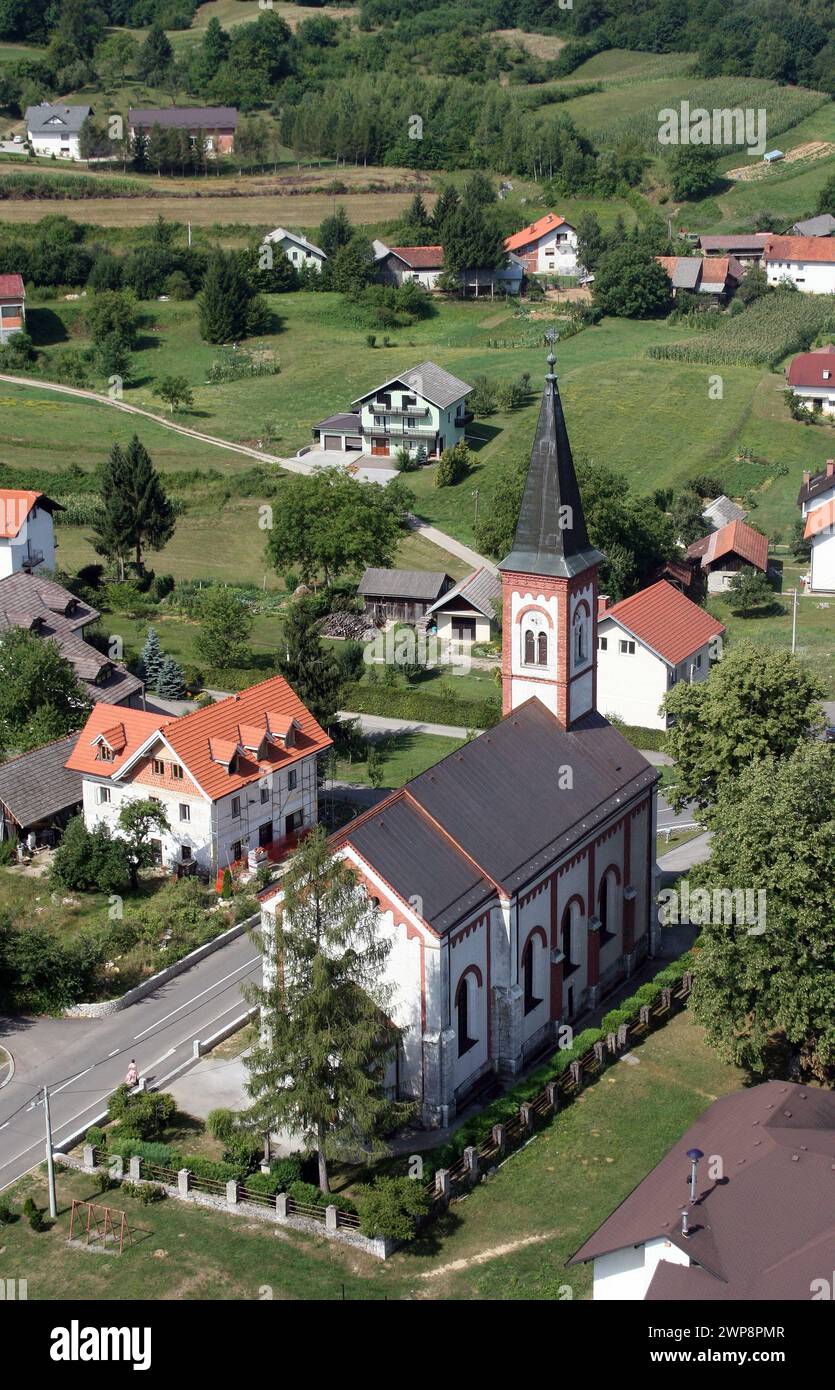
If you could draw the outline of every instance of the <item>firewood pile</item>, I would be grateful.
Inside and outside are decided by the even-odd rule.
[[[377,635],[378,630],[369,614],[343,611],[337,611],[328,615],[323,621],[320,629],[321,635],[325,637],[364,642],[372,639]]]

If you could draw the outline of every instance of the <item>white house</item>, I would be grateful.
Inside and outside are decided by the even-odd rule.
[[[89,105],[54,105],[44,102],[39,105],[28,107],[25,113],[27,138],[35,154],[77,160],[81,158],[79,137],[83,123],[93,110]]]
[[[466,399],[473,388],[430,361],[426,361],[366,393],[353,402],[351,411],[330,416],[313,426],[313,435],[323,449],[368,452],[376,456],[393,456],[403,447],[415,454],[423,444],[429,458],[438,458],[444,449],[465,439],[465,431],[474,416],[466,410]]]
[[[0,344],[6,344],[13,334],[23,331],[26,326],[25,287],[21,275],[14,273],[0,275]]]
[[[433,291],[444,268],[444,258],[443,247],[439,245],[395,247],[388,248],[382,256],[375,255],[383,280],[388,283],[399,285],[409,282],[415,282],[428,291]]]
[[[635,970],[648,951],[655,922],[653,876],[657,771],[594,709],[596,573],[603,556],[590,545],[554,373],[548,373],[513,550],[499,568],[503,595],[503,719],[337,832],[330,842],[344,856],[379,913],[376,927],[392,944],[385,971],[393,992],[390,1017],[406,1031],[389,1081],[396,1094],[414,1101],[426,1125],[445,1125],[483,1087],[515,1075],[545,1048],[554,1048],[561,1024],[578,1019]],[[268,935],[281,905],[279,888],[262,894],[263,926]],[[573,528],[560,527],[563,506],[572,507]]]
[[[818,409],[825,415],[835,415],[835,345],[829,344],[823,347],[799,354],[792,359],[787,374],[787,384],[792,393],[811,411]]]
[[[597,708],[608,717],[615,716],[637,727],[667,729],[671,720],[659,708],[668,690],[681,680],[694,684],[708,678],[712,657],[718,656],[717,641],[725,632],[724,626],[664,579],[611,606],[604,595],[598,607]]]
[[[264,237],[264,242],[276,245],[298,270],[309,267],[321,272],[322,266],[328,258],[323,250],[309,241],[303,236],[282,227],[279,227]]]
[[[793,283],[800,292],[828,294],[835,293],[835,237],[811,236],[771,236],[766,243],[763,261],[769,284],[775,286],[785,281]]]
[[[55,565],[55,544],[52,511],[60,506],[41,492],[0,488],[0,580],[20,572],[54,571]]]
[[[805,522],[804,537],[811,541],[811,563],[809,592],[835,593],[835,459],[828,459],[823,472],[812,476],[806,471],[798,499]]]
[[[764,574],[768,574],[768,538],[742,520],[734,520],[723,525],[690,545],[685,552],[685,560],[689,562],[694,570],[698,566],[707,580],[708,593],[720,593],[727,590],[736,572],[742,568],[753,568]]]
[[[550,212],[504,240],[505,250],[515,256],[528,274],[545,273],[572,275],[578,273],[576,228],[559,215]]]
[[[128,801],[152,798],[164,805],[170,829],[154,839],[156,861],[177,873],[195,865],[212,874],[243,861],[258,847],[276,859],[294,845],[300,832],[317,823],[317,758],[332,742],[281,676],[275,676],[238,694],[179,718],[95,704],[65,766],[83,774],[83,816],[88,828],[103,821],[115,829],[121,807]]]
[[[485,566],[481,567],[436,599],[426,610],[426,616],[441,642],[452,642],[463,648],[471,647],[475,643],[485,643],[490,641],[497,627],[496,604],[500,602],[502,594],[501,582],[496,574]]]
[[[707,1317],[707,1307],[831,1298],[831,1271],[822,1269],[822,1251],[831,1251],[835,1237],[835,1209],[831,1201],[832,1159],[835,1148],[835,1093],[774,1079],[714,1101],[662,1159],[568,1261],[569,1266],[593,1261],[595,1301],[690,1301],[701,1304]],[[668,1331],[660,1318],[656,1345],[662,1348]]]

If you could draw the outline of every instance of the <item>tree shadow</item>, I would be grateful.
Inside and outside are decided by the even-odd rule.
[[[466,443],[470,450],[476,454],[494,439],[501,431],[499,427],[485,424],[482,420],[478,422],[478,433],[467,431],[466,436]]]
[[[69,341],[69,336],[66,325],[61,317],[53,309],[45,307],[31,308],[26,317],[26,327],[36,347],[44,347]]]
[[[753,619],[762,619],[784,615],[789,611],[783,604],[774,601],[750,610],[731,609],[733,616],[742,618],[746,620]]]

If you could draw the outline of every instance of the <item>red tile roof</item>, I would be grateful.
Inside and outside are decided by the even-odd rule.
[[[115,745],[121,741],[114,724],[114,708],[112,704],[98,702],[93,707],[86,723],[65,766],[76,771],[110,778],[144,742],[167,722],[168,716],[122,707],[118,710],[120,718],[118,728],[121,732],[122,746],[118,752]],[[113,761],[102,761],[97,758],[99,742],[103,736],[117,754]]]
[[[730,269],[730,258],[721,256],[704,258],[701,269],[701,279],[703,283],[715,283],[724,284],[728,278]]]
[[[537,241],[549,232],[560,226],[565,224],[566,220],[559,215],[549,212],[530,225],[505,239],[504,245],[506,251],[515,251],[533,242]]]
[[[835,238],[817,237],[774,236],[769,238],[765,246],[764,257],[766,261],[835,262]]]
[[[67,766],[83,772],[110,775],[119,770],[157,730],[172,749],[195,783],[213,800],[233,792],[275,770],[289,766],[301,758],[329,747],[332,741],[281,676],[274,676],[236,695],[177,719],[121,709],[127,742],[124,753],[112,763],[97,762],[91,742],[99,733],[113,729],[113,707],[95,705]],[[260,729],[275,736],[267,745],[261,760],[241,743],[241,727],[245,730]],[[288,747],[277,741],[286,736],[291,722],[295,723],[294,740]]]
[[[44,496],[41,492],[24,490],[0,489],[0,538],[12,539],[16,537],[38,499]]]
[[[827,387],[831,390],[835,389],[835,345],[830,344],[815,350],[799,354],[793,358],[788,371],[787,379],[789,386],[818,387]],[[823,376],[824,370],[831,373],[827,381]]]
[[[714,637],[725,632],[724,626],[664,579],[617,603],[600,616],[600,620],[611,616],[638,639],[672,665],[676,665],[694,653]]]
[[[20,274],[2,274],[0,277],[0,298],[11,298],[23,300],[25,296],[25,290],[23,280]]]
[[[443,246],[439,245],[431,246],[410,246],[392,247],[391,252],[400,258],[413,269],[442,269],[444,262]]]
[[[765,573],[768,566],[768,542],[767,537],[742,521],[734,521],[721,528],[710,536],[707,547],[702,558],[702,567],[705,568],[727,555],[734,554]]]
[[[804,539],[808,539],[817,535],[827,529],[835,529],[835,496],[826,502],[808,512],[804,532]]]

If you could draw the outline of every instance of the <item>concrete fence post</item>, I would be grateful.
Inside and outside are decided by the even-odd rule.
[[[693,978],[693,974],[691,970],[688,970],[683,973],[682,983],[684,990],[689,993],[692,988]]]
[[[95,1161],[95,1153],[94,1146],[86,1143],[83,1147],[83,1167],[85,1171],[94,1171],[96,1166]]]
[[[672,1004],[672,989],[668,986],[662,987],[661,995],[662,1007],[670,1011]]]
[[[534,1128],[534,1116],[532,1108],[528,1103],[523,1103],[520,1107],[520,1116],[524,1128],[527,1134],[532,1133]]]
[[[641,1025],[650,1026],[650,1007],[647,1003],[640,1006],[639,1017]]]
[[[498,1123],[493,1126],[492,1133],[493,1142],[496,1144],[500,1155],[504,1155],[506,1151],[506,1130],[503,1124]]]
[[[226,1184],[226,1201],[228,1205],[238,1205],[238,1183],[236,1179],[229,1179]]]
[[[141,1177],[141,1158],[138,1156],[132,1156],[129,1161],[129,1177],[131,1182],[138,1183]]]
[[[609,1032],[607,1035],[606,1043],[608,1050],[611,1055],[615,1055],[617,1051],[617,1039],[614,1032]]]
[[[448,1170],[444,1169],[440,1169],[435,1171],[435,1193],[448,1203],[450,1197],[451,1189],[450,1179]]]
[[[178,1195],[184,1197],[188,1197],[189,1187],[190,1173],[188,1169],[184,1168],[178,1171],[177,1175]]]
[[[124,1159],[119,1155],[113,1155],[110,1160],[108,1167],[109,1175],[115,1180],[121,1180],[124,1175]]]
[[[619,1025],[617,1032],[617,1042],[618,1050],[620,1050],[627,1046],[629,1029],[627,1024],[623,1023]]]
[[[557,1114],[559,1107],[559,1087],[557,1082],[551,1082],[546,1085],[546,1095],[553,1114]]]
[[[593,1047],[593,1054],[598,1066],[602,1067],[604,1060],[604,1043],[601,1041],[594,1042]]]
[[[469,1146],[465,1148],[463,1155],[467,1174],[470,1183],[474,1183],[478,1182],[479,1168],[478,1152],[474,1146]]]
[[[338,1228],[338,1214],[336,1206],[330,1204],[326,1209],[325,1216],[326,1214],[325,1228],[327,1232],[335,1233]]]
[[[277,1219],[283,1221],[287,1219],[288,1213],[288,1194],[283,1192],[276,1195],[276,1213]]]
[[[570,1064],[569,1070],[573,1083],[578,1091],[582,1089],[582,1069],[579,1060],[573,1060]]]

